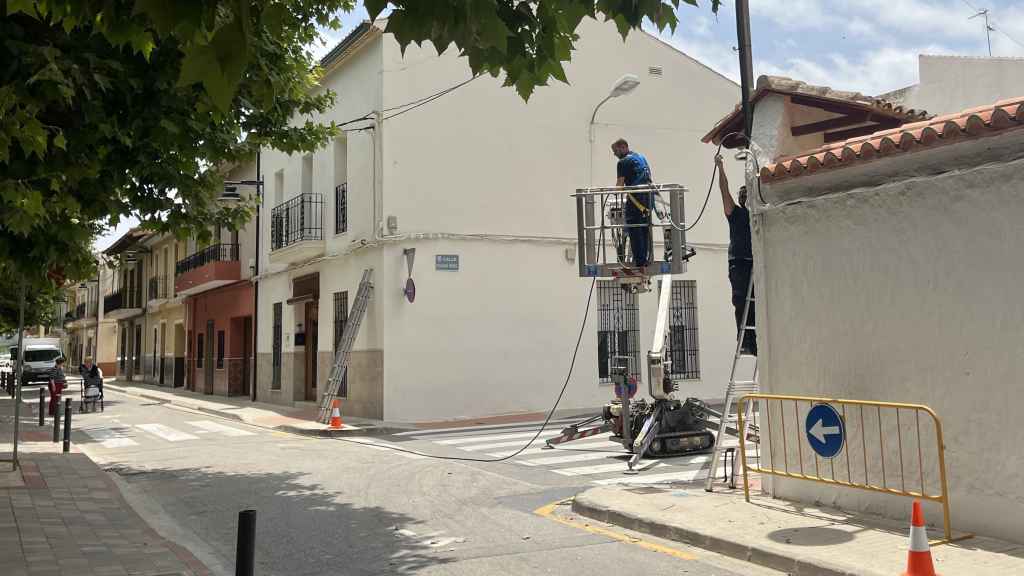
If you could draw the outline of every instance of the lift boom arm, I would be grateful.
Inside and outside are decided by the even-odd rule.
[[[647,358],[649,394],[656,399],[667,399],[669,393],[663,384],[666,364],[665,343],[668,326],[671,299],[672,275],[667,274],[660,277],[659,305],[652,344]]]

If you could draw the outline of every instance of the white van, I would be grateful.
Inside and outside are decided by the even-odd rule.
[[[25,352],[23,374],[23,382],[29,383],[49,380],[50,372],[54,369],[56,359],[62,356],[59,339],[42,338],[38,339],[24,339]],[[10,347],[11,362],[16,365],[17,357],[17,347]]]

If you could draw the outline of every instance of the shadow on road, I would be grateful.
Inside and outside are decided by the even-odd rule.
[[[454,561],[445,556],[446,548],[416,532],[416,519],[377,507],[353,506],[342,492],[325,489],[303,473],[285,471],[269,473],[226,473],[205,468],[181,468],[167,467],[142,469],[119,465],[107,469],[148,494],[186,493],[175,501],[175,509],[163,506],[180,524],[206,542],[230,565],[234,565],[238,511],[249,508],[257,509],[256,548],[256,573],[263,575],[289,576],[415,574],[427,567]]]

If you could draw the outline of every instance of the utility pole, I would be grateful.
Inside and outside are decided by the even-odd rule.
[[[261,225],[261,212],[263,208],[263,180],[261,170],[261,145],[257,148],[256,161],[256,176],[257,206],[255,222],[256,234],[254,266],[252,277],[253,285],[253,301],[252,340],[251,344],[252,350],[250,359],[252,363],[250,389],[250,398],[254,403],[257,399],[258,371],[258,352],[257,348],[258,342],[259,290],[260,257],[260,241],[262,234]]]
[[[25,281],[23,277],[20,282],[19,295],[19,313],[18,346],[17,344],[18,355],[16,368],[15,389],[14,400],[15,398],[14,413],[14,430],[12,460],[13,470],[17,470],[19,467],[18,450],[20,421],[20,411],[25,352],[24,347],[24,321],[26,301],[26,292]]]
[[[976,14],[967,19],[972,19],[980,17],[983,17],[986,33],[989,57],[992,57],[991,32],[995,29],[989,25],[989,9],[986,8],[978,11]]]
[[[752,130],[753,114],[750,103],[750,98],[753,87],[751,41],[749,18],[749,7],[748,0],[736,0],[737,37],[739,52],[739,59],[741,83],[741,94],[742,110],[744,118],[744,133],[749,144]]]

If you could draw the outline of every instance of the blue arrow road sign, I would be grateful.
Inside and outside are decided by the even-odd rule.
[[[805,423],[805,431],[807,439],[812,449],[820,456],[827,459],[833,458],[841,452],[844,446],[845,438],[845,428],[843,420],[835,408],[828,404],[818,404],[809,411]]]

